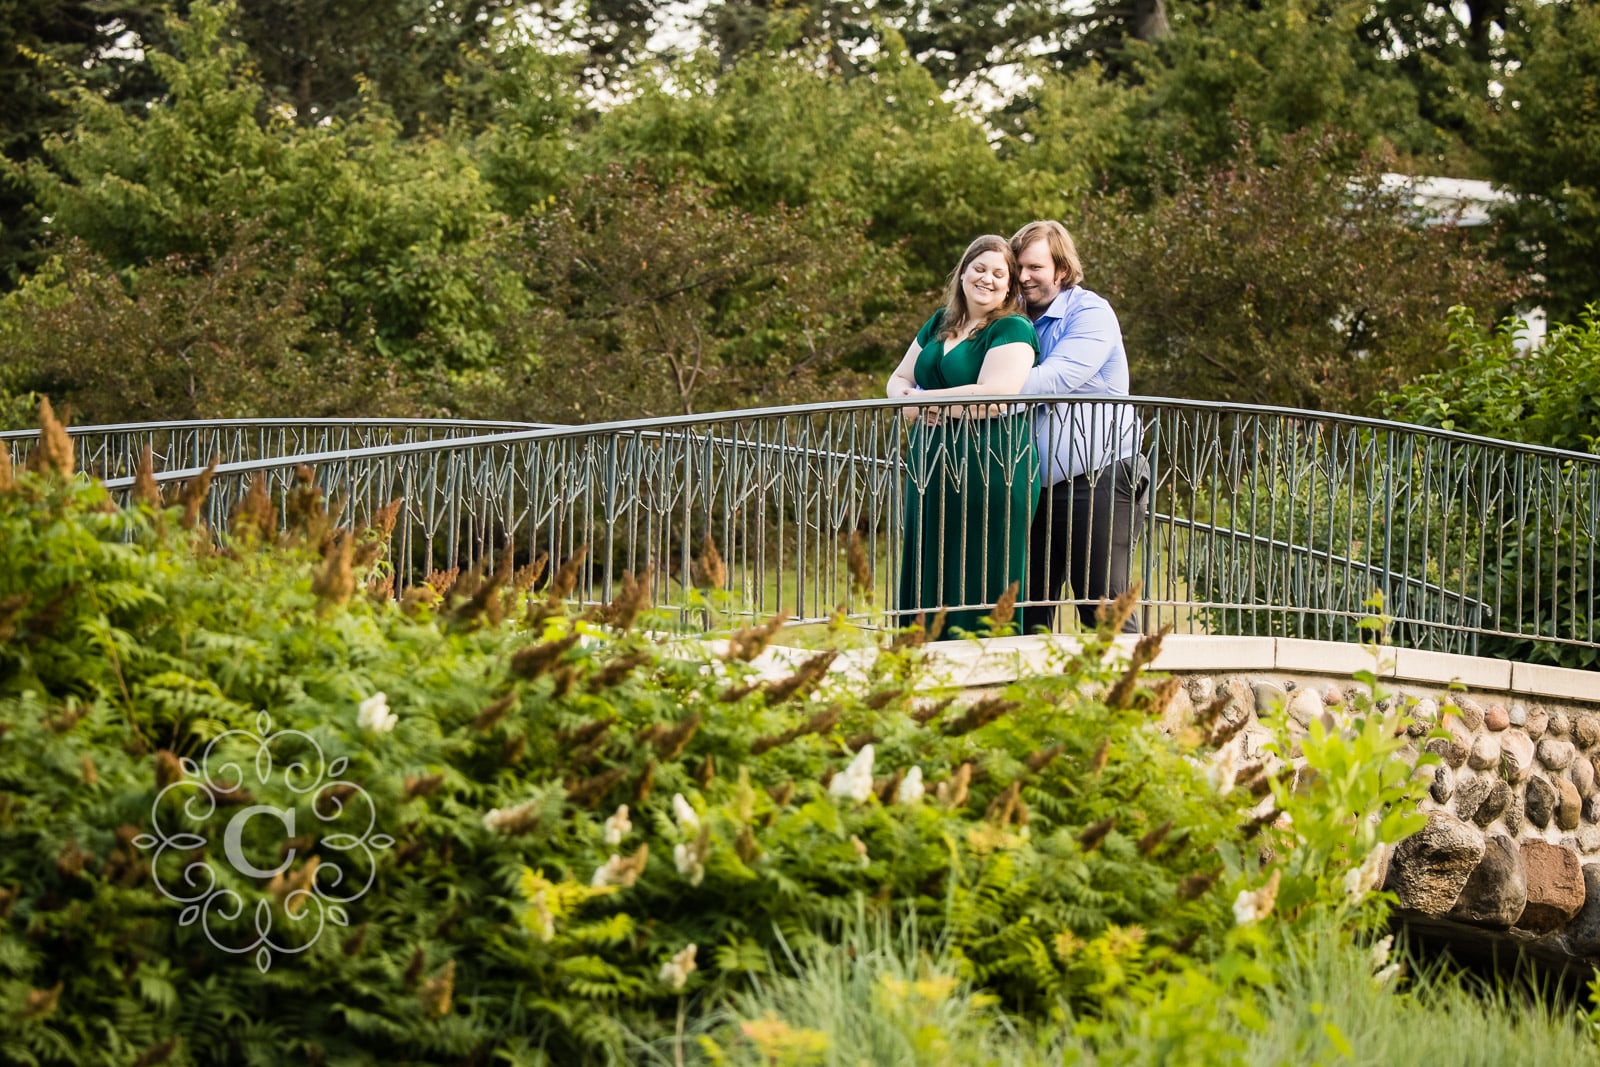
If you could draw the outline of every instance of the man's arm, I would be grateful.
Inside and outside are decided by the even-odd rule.
[[[1041,362],[1030,372],[1021,392],[1032,395],[1071,393],[1095,376],[1110,358],[1120,337],[1120,330],[1114,313],[1109,306],[1101,304],[1082,308],[1074,314],[1064,331],[1042,355]]]

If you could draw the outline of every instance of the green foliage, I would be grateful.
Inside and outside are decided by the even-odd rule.
[[[1513,263],[1537,277],[1546,309],[1555,320],[1571,321],[1600,296],[1593,265],[1600,257],[1600,10],[1591,4],[1531,5],[1523,12],[1527,26],[1508,43],[1516,62],[1505,67],[1503,91],[1473,113],[1479,128],[1480,148],[1489,161],[1492,176],[1516,195],[1506,210],[1505,255]]]
[[[649,178],[614,170],[586,181],[529,223],[503,260],[523,275],[537,299],[532,313],[511,323],[507,345],[524,344],[533,358],[504,374],[472,408],[480,412],[541,421],[592,422],[858,396],[877,389],[877,380],[847,371],[849,366],[883,364],[916,330],[918,313],[898,286],[904,261],[844,225],[830,224],[818,209],[774,208],[760,215],[715,204],[712,190],[679,180],[665,187]]]
[[[307,308],[320,324],[359,338],[400,365],[458,368],[481,365],[491,357],[488,339],[502,307],[517,307],[517,289],[482,260],[488,235],[497,223],[487,187],[468,159],[444,140],[404,140],[397,125],[374,105],[341,122],[306,130],[262,111],[264,95],[241,47],[227,35],[232,6],[195,3],[188,23],[173,23],[177,54],[153,53],[150,59],[171,93],[140,113],[128,114],[85,89],[73,96],[74,131],[47,143],[47,159],[34,159],[19,168],[59,231],[77,237],[121,272],[173,255],[198,257],[200,267],[251,233],[298,251],[300,270],[317,285],[317,301]],[[483,286],[496,285],[498,301],[482,300]]]
[[[0,1039],[8,1062],[109,1064],[169,1050],[177,1062],[446,1061],[495,1052],[526,1063],[623,1056],[629,1034],[670,1028],[686,993],[714,1002],[766,971],[784,944],[808,952],[862,916],[909,916],[947,948],[962,977],[1019,1011],[1068,1004],[1092,1034],[1128,999],[1172,1020],[1204,990],[1248,1004],[1269,963],[1257,919],[1235,927],[1227,905],[1236,893],[1268,893],[1249,836],[1250,789],[1208,785],[1208,723],[1171,740],[1149,724],[1150,691],[1104,656],[1111,626],[1045,674],[969,706],[931,706],[915,641],[877,650],[860,675],[761,675],[707,645],[606,628],[472,575],[447,596],[349,597],[357,578],[314,498],[295,497],[296,526],[279,541],[257,545],[263,516],[244,510],[220,552],[172,511],[109,507],[99,487],[27,472],[0,498],[0,994],[18,1025]],[[1315,829],[1381,801],[1403,807],[1370,724],[1348,742],[1320,738],[1306,753],[1320,774],[1307,791],[1278,798],[1308,829],[1266,829],[1285,887],[1311,879],[1283,921],[1356,914],[1366,903],[1317,895],[1363,858]],[[295,810],[300,836],[287,843],[274,818],[249,819],[242,847],[272,878],[222,869],[243,921],[209,910],[205,927],[157,891],[202,859],[221,869],[223,828],[245,802]],[[372,891],[325,915],[331,926],[315,941],[291,922],[310,885],[331,889],[312,862],[353,864],[329,828],[357,833],[370,810],[376,829]],[[347,787],[244,773],[205,779],[226,760],[248,769],[267,721],[287,738],[274,757],[316,766],[311,741]],[[158,809],[212,845],[151,854]],[[291,950],[251,966],[257,908]],[[913,766],[929,781],[926,797],[899,797]],[[191,789],[199,804],[171,812],[171,789]],[[1381,842],[1404,827],[1385,819],[1364,832]],[[1293,864],[1308,841],[1316,863]],[[632,615],[621,600],[600,617]],[[1337,771],[1339,791],[1316,785]]]
[[[73,241],[18,290],[0,297],[0,342],[13,360],[0,387],[21,392],[20,405],[35,391],[71,405],[80,422],[103,422],[287,415],[315,416],[357,411],[372,415],[415,412],[414,389],[398,382],[392,368],[363,357],[350,344],[306,313],[321,292],[312,269],[260,241],[245,240],[208,260],[202,271],[191,258],[175,254],[135,272],[127,282],[101,257]],[[12,410],[3,425],[24,426],[32,412]]]
[[[1600,310],[1591,305],[1574,324],[1553,324],[1535,351],[1523,351],[1518,345],[1528,326],[1514,317],[1495,325],[1481,324],[1470,308],[1451,309],[1448,347],[1452,368],[1448,373],[1429,374],[1379,399],[1386,418],[1501,439],[1600,454],[1600,434],[1594,432],[1600,420]]]
[[[647,168],[665,181],[680,173],[712,185],[733,203],[750,211],[766,211],[779,204],[839,214],[886,245],[903,244],[910,271],[902,286],[911,292],[939,285],[972,237],[985,232],[1012,232],[1028,209],[1020,200],[1019,178],[996,157],[981,126],[963,117],[954,105],[941,99],[934,79],[910,57],[898,35],[887,33],[867,75],[844,78],[813,51],[753,53],[724,73],[708,55],[671,68],[671,82],[645,81],[634,100],[605,114],[583,147],[599,164],[616,159]]]
[[[1301,135],[1284,140],[1276,165],[1250,155],[1237,164],[1184,178],[1173,195],[1140,212],[1126,196],[1089,204],[1079,230],[1090,285],[1116,307],[1132,362],[1135,392],[1351,411],[1368,406],[1375,387],[1404,382],[1442,362],[1445,311],[1455,303],[1498,308],[1517,291],[1484,249],[1450,227],[1426,228],[1408,219],[1398,195],[1383,188],[1379,160],[1364,157],[1348,168],[1349,139]]]

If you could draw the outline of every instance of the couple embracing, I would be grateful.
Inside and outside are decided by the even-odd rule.
[[[1069,579],[1083,624],[1092,627],[1099,600],[1120,595],[1129,585],[1133,542],[1144,515],[1147,477],[1138,422],[1131,405],[1100,400],[1005,406],[926,403],[978,396],[1125,397],[1130,393],[1128,364],[1116,316],[1105,299],[1082,287],[1083,270],[1072,239],[1060,222],[1036,220],[1007,240],[991,234],[972,241],[949,280],[943,307],[925,323],[887,384],[888,397],[908,399],[904,413],[911,422],[903,557],[897,609],[907,618],[948,606],[947,632],[979,634],[998,599],[1014,581],[1021,586],[1021,632],[1053,629],[1056,606]]]

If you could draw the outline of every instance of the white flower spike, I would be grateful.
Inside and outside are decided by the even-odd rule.
[[[922,768],[914,765],[902,780],[896,791],[895,798],[896,803],[909,806],[917,804],[923,797],[925,793]]]
[[[686,834],[692,834],[698,832],[700,824],[698,816],[694,809],[681,793],[675,793],[672,799],[672,810],[680,830]]]
[[[871,796],[873,785],[872,773],[875,753],[873,745],[867,744],[862,747],[845,771],[838,774],[829,782],[828,795],[837,799],[844,799],[859,803]]]
[[[385,693],[380,690],[358,704],[358,724],[361,729],[377,733],[387,733],[393,730],[398,720],[396,715],[389,710]]]
[[[604,840],[607,845],[616,846],[631,830],[628,805],[624,804],[619,806],[614,814],[604,822]]]
[[[697,944],[691,943],[662,965],[659,976],[661,981],[669,985],[675,990],[681,990],[686,983],[689,975],[696,969]]]

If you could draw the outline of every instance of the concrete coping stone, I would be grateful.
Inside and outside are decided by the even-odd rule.
[[[1347,677],[1360,670],[1374,670],[1384,680],[1440,685],[1458,682],[1473,690],[1507,692],[1529,697],[1574,700],[1600,704],[1600,672],[1402,648],[1384,648],[1377,666],[1369,651],[1355,644],[1283,637],[1177,634],[1166,636],[1152,671],[1261,672],[1312,673]],[[929,645],[929,669],[937,681],[959,687],[988,687],[1051,671],[1058,656],[1075,654],[1083,645],[1071,634],[970,639]],[[815,650],[774,645],[754,662],[762,675],[777,677],[788,673]],[[870,647],[844,651],[833,665],[833,671],[863,677],[877,651]],[[1127,656],[1139,639],[1137,635],[1120,635],[1113,655]]]

